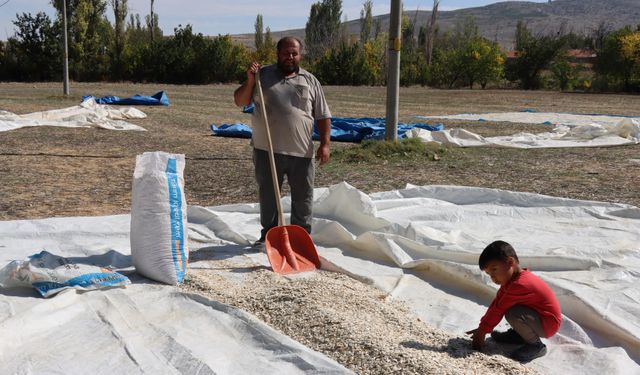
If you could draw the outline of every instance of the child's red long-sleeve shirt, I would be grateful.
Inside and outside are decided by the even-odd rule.
[[[553,292],[545,282],[525,268],[512,280],[500,287],[495,298],[484,315],[481,319],[479,327],[480,331],[486,333],[490,333],[493,329],[502,319],[508,309],[515,305],[523,305],[529,307],[538,312],[545,334],[547,338],[555,334],[559,329],[561,321],[561,311],[560,306]]]

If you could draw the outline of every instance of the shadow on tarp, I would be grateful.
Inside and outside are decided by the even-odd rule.
[[[483,294],[484,286],[477,287],[474,282],[469,282],[467,278],[463,275],[458,275],[456,269],[443,268],[443,263],[436,263],[437,267],[433,267],[430,263],[431,261],[438,262],[434,259],[425,259],[423,264],[410,268],[402,268],[391,258],[387,255],[380,252],[368,252],[357,250],[345,249],[342,253],[346,256],[368,261],[375,264],[402,270],[404,275],[411,275],[446,293],[458,297],[474,302],[480,305],[487,305],[486,291]]]
[[[96,266],[106,268],[110,268],[118,270],[133,267],[132,259],[132,255],[125,255],[115,250],[110,250],[104,254],[76,257],[64,257],[71,262],[77,264],[83,264]]]
[[[419,350],[426,350],[436,352],[446,353],[453,358],[466,358],[470,356],[475,352],[471,347],[471,340],[462,338],[451,338],[446,345],[429,345],[418,341],[410,340],[401,342],[400,345],[404,347]]]
[[[446,353],[453,358],[466,358],[477,352],[471,348],[471,339],[457,337],[455,338],[451,338],[446,345],[429,345],[413,340],[404,341],[399,344],[403,347],[418,350],[426,350],[436,352]],[[499,345],[491,339],[487,339],[483,348],[482,353],[488,355],[506,355],[507,352],[517,349],[518,345]]]
[[[16,287],[14,288],[0,288],[0,295],[8,297],[18,297],[33,298],[44,299],[34,288],[20,287]]]
[[[219,261],[229,259],[238,256],[254,254],[258,254],[265,251],[258,248],[245,245],[241,245],[229,244],[231,245],[226,245],[203,247],[193,251],[190,251],[189,255],[190,263],[194,263],[200,261]],[[261,265],[252,264],[245,266],[223,267],[207,267],[207,269],[223,269],[238,273],[247,273],[262,269],[269,269],[271,268]]]

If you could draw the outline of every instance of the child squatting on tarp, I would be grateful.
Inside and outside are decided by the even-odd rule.
[[[493,282],[501,285],[495,298],[482,318],[477,328],[468,332],[472,337],[472,348],[476,350],[482,350],[486,334],[490,333],[493,340],[499,343],[515,344],[522,345],[509,355],[513,359],[524,363],[545,355],[547,351],[546,347],[539,338],[543,337],[548,338],[558,332],[561,322],[561,311],[560,306],[552,290],[545,282],[525,268],[520,268],[517,254],[511,245],[503,241],[495,241],[484,249],[479,258],[479,268],[490,276]],[[503,315],[512,328],[504,332],[493,331],[494,327],[502,320]]]

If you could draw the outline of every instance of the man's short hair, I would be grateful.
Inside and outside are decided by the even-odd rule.
[[[301,52],[303,48],[303,45],[301,41],[301,40],[295,37],[290,36],[286,36],[282,38],[277,42],[277,51],[279,51],[287,44],[293,42],[298,43],[298,45]]]
[[[519,263],[517,255],[513,247],[509,243],[499,240],[492,243],[485,248],[482,252],[479,258],[479,268],[483,271],[486,267],[488,262],[495,260],[503,261],[507,261],[508,257],[512,257]]]

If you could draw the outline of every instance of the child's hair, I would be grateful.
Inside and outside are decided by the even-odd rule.
[[[481,254],[479,258],[479,266],[481,270],[485,269],[488,262],[495,260],[506,261],[509,257],[513,257],[518,263],[519,261],[517,255],[513,247],[509,243],[499,240],[492,243],[485,248]]]

